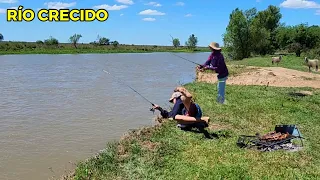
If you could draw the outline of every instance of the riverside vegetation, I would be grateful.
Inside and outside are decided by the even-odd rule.
[[[51,37],[43,41],[39,40],[35,42],[20,42],[4,41],[4,36],[0,33],[0,54],[67,54],[90,53],[133,53],[156,52],[205,52],[209,51],[207,47],[197,47],[198,40],[196,36],[192,34],[185,43],[185,46],[181,46],[179,38],[173,38],[172,45],[174,46],[144,45],[131,45],[121,44],[117,41],[112,41],[108,38],[98,36],[96,41],[89,43],[79,43],[82,36],[81,34],[75,34],[69,37],[69,43],[60,43],[58,39]]]

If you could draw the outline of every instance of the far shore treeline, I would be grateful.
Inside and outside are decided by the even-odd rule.
[[[278,7],[270,5],[268,8],[262,11],[257,11],[257,9],[253,8],[246,10],[234,9],[230,15],[230,20],[225,33],[223,36],[224,46],[229,55],[236,59],[240,60],[255,55],[261,55],[274,54],[275,52],[292,53],[296,54],[296,56],[300,57],[302,53],[311,58],[319,58],[320,54],[320,27],[316,25],[310,25],[303,23],[293,26],[288,26],[280,22],[282,15]]]
[[[58,54],[87,53],[120,53],[151,52],[165,52],[169,51],[174,52],[196,52],[200,51],[204,52],[209,51],[208,47],[198,47],[198,38],[193,34],[190,35],[188,39],[185,43],[185,46],[181,46],[179,38],[172,38],[172,46],[145,45],[135,45],[121,44],[115,40],[111,41],[109,38],[105,37],[98,36],[96,40],[92,42],[88,43],[81,43],[80,41],[83,35],[81,34],[75,34],[71,35],[69,39],[69,43],[60,43],[59,40],[51,36],[47,39],[43,40],[39,40],[35,42],[23,42],[3,41],[5,36],[0,33],[0,54]]]
[[[229,18],[229,23],[223,36],[224,47],[223,51],[227,59],[240,60],[254,56],[272,55],[276,53],[281,54],[285,54],[292,53],[299,57],[302,55],[312,58],[320,58],[320,27],[317,25],[310,25],[303,23],[293,26],[289,26],[284,23],[280,23],[282,16],[279,7],[270,5],[267,9],[258,12],[256,8],[245,10],[237,8],[232,11]],[[186,52],[209,51],[208,47],[198,47],[198,39],[195,34],[191,34],[183,46],[180,44],[180,39],[172,37],[172,46],[144,45],[134,45],[122,44],[116,40],[111,40],[106,37],[102,37],[98,36],[97,39],[90,43],[81,43],[82,34],[74,34],[70,36],[69,43],[60,43],[59,40],[51,36],[47,39],[34,42],[20,42],[4,41],[6,36],[0,33],[0,54],[47,54],[78,53],[115,53],[126,52],[130,53],[137,52]],[[212,41],[216,41],[208,37]]]

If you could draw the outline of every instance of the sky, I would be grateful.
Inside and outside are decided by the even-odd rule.
[[[287,25],[294,25],[302,23],[307,23],[310,25],[320,25],[320,0],[212,0],[151,0],[62,0],[58,1],[36,0],[0,0],[0,33],[2,33],[6,41],[34,41],[47,39],[51,36],[56,38],[61,42],[68,42],[69,37],[75,33],[83,35],[79,42],[88,43],[96,40],[98,35],[109,38],[111,41],[116,40],[121,44],[171,45],[171,39],[170,35],[180,39],[182,46],[192,33],[198,38],[198,46],[206,46],[212,41],[218,42],[219,44],[223,45],[222,35],[224,34],[229,21],[229,15],[236,7],[245,10],[255,7],[259,10],[264,10],[270,5],[274,5],[280,7],[283,16],[281,21]],[[93,22],[41,22],[35,18],[33,22],[6,22],[6,9],[19,6],[20,5],[35,10],[43,8],[64,9],[62,8],[74,9],[89,8],[98,9],[102,8],[108,10],[109,14],[108,20],[104,22],[95,21]]]

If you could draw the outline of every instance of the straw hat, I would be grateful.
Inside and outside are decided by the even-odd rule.
[[[169,100],[169,102],[173,102],[173,99],[177,98],[183,95],[181,94],[183,93],[178,92],[174,92]]]
[[[214,42],[212,42],[209,44],[209,48],[210,47],[216,50],[221,50],[221,49],[218,43]]]
[[[192,98],[184,96],[185,95],[181,95],[180,98],[184,105],[187,105],[191,103],[195,103],[194,102],[192,99]]]

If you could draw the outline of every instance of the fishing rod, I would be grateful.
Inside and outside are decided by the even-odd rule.
[[[202,66],[201,64],[194,62],[185,58],[175,54],[171,53],[171,54],[180,58],[188,61],[197,65]]]
[[[173,55],[185,60],[200,66],[203,66],[201,64],[194,62],[185,58],[175,54],[171,53]],[[170,35],[172,40],[171,42],[173,43],[174,38]]]
[[[117,81],[125,85],[135,92],[139,95],[145,100],[151,104],[153,106],[155,106],[154,103],[153,103],[146,98],[137,91],[128,85],[124,83],[119,80]],[[117,79],[117,78],[107,71],[105,70],[102,71],[110,75],[116,79]],[[150,111],[154,112],[154,109],[152,108],[150,108]]]

